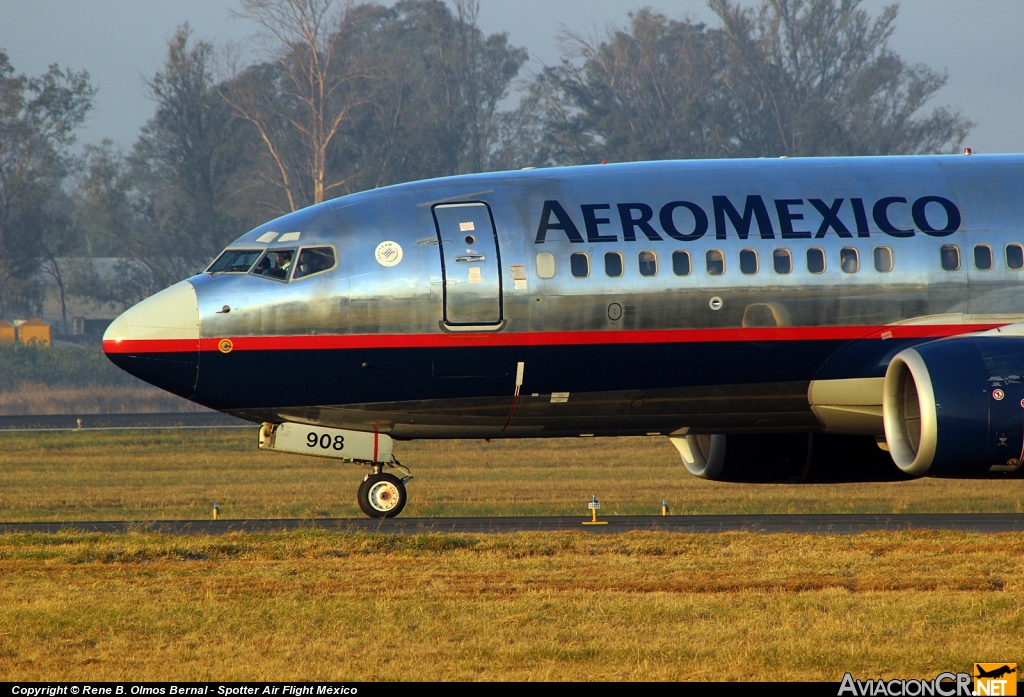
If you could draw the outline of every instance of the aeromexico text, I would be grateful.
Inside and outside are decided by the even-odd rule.
[[[780,239],[801,239],[822,238],[831,231],[840,238],[869,237],[873,231],[895,237],[913,237],[917,231],[936,237],[947,236],[957,231],[961,223],[961,213],[952,200],[939,196],[923,196],[912,201],[900,196],[888,196],[867,204],[863,198],[811,199],[772,199],[767,203],[761,195],[748,195],[740,206],[727,196],[712,196],[710,219],[704,206],[685,200],[670,201],[657,208],[645,203],[590,204],[579,205],[580,216],[575,219],[557,199],[544,201],[535,241],[538,245],[552,238],[552,234],[563,234],[573,243],[619,242],[618,226],[623,241],[674,239],[684,241],[700,240],[708,231],[713,217],[716,239],[727,239],[727,227],[731,227],[740,239],[748,239],[755,225],[761,239],[776,239],[776,222]],[[805,212],[822,216],[816,230],[806,229]],[[913,221],[914,228],[901,227],[893,220]],[[581,218],[586,240],[575,222]],[[869,228],[869,212],[876,229]],[[774,209],[775,219],[769,214],[769,204]]]

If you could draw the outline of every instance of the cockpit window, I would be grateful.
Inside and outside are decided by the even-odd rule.
[[[256,265],[252,272],[254,274],[281,280],[287,280],[292,268],[296,250],[294,249],[279,249],[275,250],[268,250]]]
[[[307,276],[326,271],[334,267],[335,263],[335,254],[333,249],[329,247],[314,247],[310,248],[303,248],[300,252],[296,269],[293,275],[293,279],[298,279]]]
[[[207,273],[247,273],[259,257],[263,250],[259,249],[253,250],[239,250],[227,249],[209,266]]]

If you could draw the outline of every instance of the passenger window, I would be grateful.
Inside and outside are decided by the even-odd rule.
[[[948,271],[957,271],[960,267],[960,254],[957,245],[943,245],[940,249],[940,261],[942,269]]]
[[[974,263],[976,268],[980,270],[990,270],[993,265],[993,258],[992,249],[986,245],[974,245]]]
[[[724,254],[719,250],[708,250],[706,254],[706,267],[709,275],[722,275],[725,269]]]
[[[295,271],[293,275],[293,279],[297,279],[329,270],[333,268],[335,264],[335,257],[334,250],[329,247],[316,247],[312,248],[305,248],[300,251],[298,263]]]
[[[749,249],[740,250],[740,269],[742,273],[747,275],[756,274],[758,270],[758,261],[756,251]]]
[[[610,277],[620,277],[623,273],[623,262],[622,255],[616,252],[609,252],[604,254],[604,261],[606,274]]]
[[[845,247],[840,250],[840,263],[842,271],[846,273],[855,273],[859,271],[859,259],[857,249],[850,247]]]
[[[281,250],[268,250],[253,269],[252,273],[266,277],[273,278],[280,280],[286,280],[291,272],[295,253],[295,249],[283,249]]]
[[[590,272],[589,263],[589,257],[584,253],[572,253],[570,256],[570,266],[571,272],[574,277],[588,277]]]
[[[639,271],[642,276],[655,276],[657,273],[657,261],[655,253],[651,251],[641,251],[638,256]]]
[[[819,248],[809,248],[806,253],[807,266],[809,273],[819,274],[824,272],[825,268],[825,259],[823,250]]]
[[[773,252],[773,263],[774,271],[779,274],[789,274],[792,270],[792,258],[789,250],[785,249],[775,249]]]
[[[553,254],[545,252],[536,254],[536,267],[537,275],[543,279],[549,279],[555,277],[555,260]]]
[[[1018,270],[1024,267],[1024,247],[1018,244],[1008,244],[1005,249],[1006,264],[1009,269]]]
[[[691,260],[688,252],[679,250],[680,251],[674,251],[672,255],[673,271],[676,276],[688,276],[691,272]]]
[[[887,247],[876,247],[873,252],[874,260],[874,267],[876,271],[884,273],[892,272],[893,266],[893,257],[891,249]]]
[[[208,273],[247,273],[253,264],[259,257],[262,252],[261,248],[256,250],[226,250],[213,262],[207,270]]]

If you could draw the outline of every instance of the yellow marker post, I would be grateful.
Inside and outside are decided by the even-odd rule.
[[[213,504],[212,515],[213,519],[215,520],[219,519],[219,515],[220,511],[219,505],[216,503]]]
[[[668,508],[667,500],[663,500],[662,502],[661,509],[661,515],[666,517],[669,513],[669,506]]]
[[[588,508],[592,514],[592,519],[589,521],[583,521],[582,525],[603,525],[607,524],[607,521],[599,521],[597,517],[597,512],[600,508],[600,504],[595,494],[594,496],[593,494],[591,502],[588,503]]]

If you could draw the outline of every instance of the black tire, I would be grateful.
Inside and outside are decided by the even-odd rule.
[[[407,495],[405,486],[400,479],[390,474],[382,473],[369,475],[361,484],[358,490],[357,499],[361,510],[368,516],[372,518],[389,518],[397,516],[404,508],[407,500]]]

